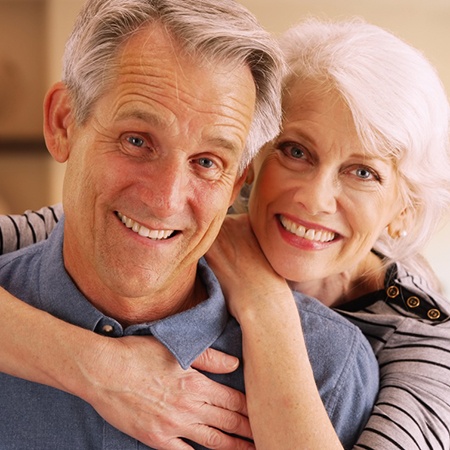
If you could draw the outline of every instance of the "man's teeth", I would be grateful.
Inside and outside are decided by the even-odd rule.
[[[306,229],[304,226],[296,224],[285,217],[280,215],[280,220],[284,228],[288,231],[295,235],[306,239],[311,241],[324,242],[328,242],[332,241],[335,237],[335,233],[323,230]]]
[[[118,216],[125,225],[133,231],[143,237],[155,240],[161,240],[166,239],[173,234],[174,230],[151,230],[144,226],[127,217],[120,213],[118,213]]]

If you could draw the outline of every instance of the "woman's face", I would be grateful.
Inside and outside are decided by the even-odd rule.
[[[282,132],[278,138],[264,149],[254,164],[255,178],[249,203],[249,212],[252,226],[265,255],[278,273],[292,282],[302,282],[320,279],[352,269],[367,256],[384,228],[398,218],[402,208],[397,187],[398,180],[392,160],[366,154],[357,136],[351,114],[344,102],[334,93],[319,95],[311,84],[298,83],[291,88],[283,102],[285,115]]]

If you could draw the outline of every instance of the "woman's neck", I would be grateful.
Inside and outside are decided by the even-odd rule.
[[[296,282],[288,282],[291,288],[317,299],[327,306],[331,307],[335,307],[341,304],[349,302],[369,293],[383,288],[386,268],[381,259],[372,252],[359,264],[350,270],[321,279]]]

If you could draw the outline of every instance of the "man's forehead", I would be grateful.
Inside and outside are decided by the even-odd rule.
[[[144,25],[133,34],[125,40],[118,54],[119,65],[127,64],[129,59],[140,60],[143,67],[147,66],[152,60],[173,62],[179,75],[183,74],[183,66],[189,61],[199,66],[210,63],[210,58],[199,52],[193,53],[189,53],[177,38],[161,24],[156,21]],[[225,61],[215,61],[215,64],[225,64]]]
[[[218,73],[225,74],[240,69],[246,70],[251,75],[253,85],[254,81],[249,65],[238,58],[236,60],[231,56],[218,55],[217,52],[198,51],[194,49],[188,50],[187,46],[182,44],[179,39],[172,34],[169,30],[157,21],[154,21],[143,26],[127,39],[122,46],[118,54],[119,67],[128,65],[130,59],[140,62],[140,67],[148,69],[152,65],[152,61],[165,61],[173,63],[172,71],[176,70],[177,76],[183,76],[185,66],[192,64],[198,67],[203,67],[207,70],[213,69]],[[201,78],[198,85],[201,88]]]

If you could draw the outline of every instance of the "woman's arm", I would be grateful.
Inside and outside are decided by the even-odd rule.
[[[63,209],[61,204],[57,204],[52,206],[44,207],[36,211],[29,210],[19,215],[0,215],[0,254],[8,253],[46,239],[61,217],[63,213]]]
[[[228,217],[216,242],[206,257],[220,280],[231,312],[241,325],[243,337],[244,370],[248,411],[257,450],[281,448],[343,449],[323,405],[317,389],[304,341],[298,310],[286,281],[275,273],[263,255],[251,230],[247,215]]]
[[[182,370],[175,359],[163,345],[149,337],[107,338],[64,322],[17,299],[0,288],[0,371],[60,389],[80,397],[92,405],[101,416],[115,427],[152,447],[168,449],[187,449],[192,447],[182,441],[181,436],[210,448],[237,449],[253,448],[249,443],[224,433],[219,430],[246,437],[251,435],[246,414],[245,398],[243,394],[213,381],[193,369]],[[212,372],[224,373],[235,370],[237,366],[236,358],[209,350],[196,364],[197,368]]]

